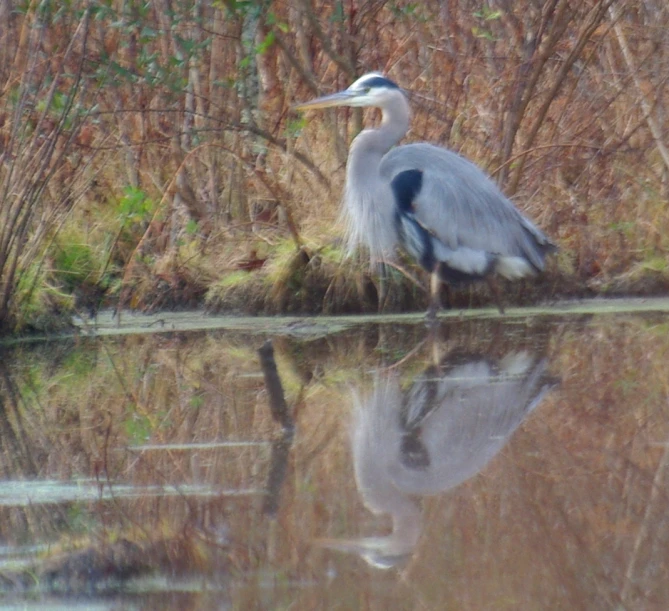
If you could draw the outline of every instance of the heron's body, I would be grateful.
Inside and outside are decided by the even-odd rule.
[[[449,284],[485,279],[496,273],[509,279],[518,279],[544,270],[545,255],[555,250],[554,244],[505,197],[494,183],[474,164],[452,151],[425,143],[395,146],[406,133],[409,127],[410,109],[405,95],[395,84],[379,74],[373,73],[362,77],[345,91],[303,104],[302,108],[342,105],[357,106],[376,106],[382,109],[382,122],[378,128],[364,130],[352,141],[347,164],[347,177],[344,197],[350,248],[363,245],[368,248],[374,262],[392,259],[397,246],[401,246],[435,277]]]

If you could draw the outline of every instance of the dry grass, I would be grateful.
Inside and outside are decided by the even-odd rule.
[[[37,291],[51,287],[73,295],[80,309],[117,305],[150,309],[202,305],[205,293],[214,308],[304,311],[370,311],[378,299],[378,282],[352,263],[316,265],[310,259],[341,233],[337,223],[348,143],[362,125],[375,121],[377,113],[340,110],[304,120],[289,109],[294,102],[343,87],[363,71],[382,69],[409,91],[415,114],[407,141],[428,140],[463,153],[488,171],[517,204],[558,242],[562,250],[554,267],[535,289],[509,288],[509,301],[606,291],[645,293],[666,290],[667,224],[666,194],[669,159],[661,138],[669,61],[669,9],[650,3],[620,5],[611,10],[603,0],[580,3],[558,0],[541,11],[528,2],[499,11],[458,0],[446,11],[414,3],[373,3],[341,18],[326,5],[307,3],[296,9],[272,2],[263,16],[248,13],[246,4],[199,7],[198,19],[188,2],[169,15],[150,4],[145,14],[105,12],[76,1],[56,15],[47,7],[1,13],[0,90],[5,93],[0,111],[0,170],[5,187],[0,247],[0,328],[8,331],[33,324],[16,294],[18,278],[34,263],[46,262]],[[82,270],[51,268],[57,231],[69,225],[69,234],[90,250],[101,278],[86,277],[77,288],[67,283]],[[241,263],[259,258],[286,263],[283,271],[254,271],[245,303],[235,278]],[[422,297],[401,280],[391,308],[422,307]],[[309,254],[310,261],[283,257],[285,239]],[[27,205],[20,228],[6,222],[20,201]],[[461,304],[488,300],[484,291],[468,292]],[[46,85],[20,89],[28,82]]]

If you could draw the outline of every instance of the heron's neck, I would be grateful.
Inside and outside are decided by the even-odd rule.
[[[381,124],[378,128],[363,131],[354,139],[349,152],[345,193],[344,219],[346,219],[349,250],[353,250],[355,246],[363,244],[369,249],[371,260],[376,262],[392,257],[398,240],[395,225],[395,206],[389,182],[381,177],[380,168],[383,157],[406,133],[409,123],[409,106],[403,95],[398,92],[397,97],[386,102],[382,108],[383,116]]]
[[[409,127],[410,111],[408,103],[404,95],[399,95],[395,98],[387,101],[382,109],[382,122],[378,128],[364,130],[355,138],[351,145],[347,167],[348,180],[356,182],[359,180],[366,181],[370,180],[370,172],[377,171],[383,157],[406,133]]]

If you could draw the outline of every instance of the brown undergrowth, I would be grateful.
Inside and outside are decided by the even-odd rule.
[[[182,3],[169,13],[150,3],[139,13],[130,6],[77,0],[67,4],[3,3],[0,16],[0,332],[49,327],[76,311],[92,314],[102,306],[149,310],[206,306],[217,311],[274,312],[337,312],[378,310],[379,281],[362,264],[323,262],[320,249],[341,235],[336,228],[349,141],[364,127],[378,121],[378,112],[345,109],[304,117],[291,110],[294,103],[343,88],[364,72],[380,69],[407,91],[414,114],[405,142],[429,141],[466,155],[491,175],[518,206],[559,244],[561,253],[542,279],[504,288],[511,304],[590,294],[654,294],[669,289],[667,181],[669,161],[663,122],[669,60],[669,9],[662,3],[603,0],[506,3],[502,8],[457,0],[446,10],[438,3],[380,2],[334,6],[314,0],[297,3],[268,2],[258,12],[252,3]],[[423,308],[424,292],[400,274],[383,287],[387,309]],[[485,302],[486,291],[475,288],[455,292],[454,303],[469,305]],[[291,241],[295,258],[286,257],[283,240]]]
[[[47,558],[26,567],[0,572],[0,592],[17,594],[27,592],[74,595],[115,593],[131,581],[152,575],[169,575],[174,579],[183,579],[195,575],[199,578],[216,576],[219,580],[225,576],[229,561],[227,548],[200,534],[183,532],[171,536],[157,537],[150,541],[141,537],[136,540],[125,538],[92,544],[88,542],[78,547],[70,543],[70,549],[51,552]]]
[[[387,265],[384,271],[371,270],[369,265],[351,258],[333,258],[318,250],[313,252],[303,249],[293,254],[277,271],[262,269],[228,276],[210,289],[207,295],[206,309],[211,313],[272,314],[288,313],[311,314],[334,314],[421,311],[427,309],[429,301],[428,292],[429,280],[426,274],[407,261],[401,260],[395,265]],[[554,263],[544,275],[521,282],[500,281],[504,304],[509,305],[534,305],[565,297],[582,297],[594,295],[595,291],[577,283],[557,269]],[[494,303],[493,295],[484,283],[476,283],[444,290],[441,298],[445,307],[479,307]]]

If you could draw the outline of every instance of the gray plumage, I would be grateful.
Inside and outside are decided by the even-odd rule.
[[[333,549],[358,553],[375,567],[388,568],[406,559],[418,543],[422,530],[422,513],[412,497],[416,495],[434,495],[455,487],[479,473],[500,451],[523,421],[539,404],[558,381],[547,373],[547,360],[523,351],[510,353],[498,360],[480,356],[451,354],[438,366],[428,367],[404,393],[395,371],[375,377],[373,391],[365,399],[356,395],[351,440],[356,485],[366,508],[376,515],[389,514],[392,519],[392,531],[389,535],[340,540],[328,540],[322,543]]]
[[[454,152],[425,143],[395,146],[409,129],[410,109],[406,96],[395,84],[378,73],[370,73],[360,78],[344,91],[299,105],[298,109],[319,108],[342,105],[353,106],[376,106],[382,110],[382,121],[379,127],[362,131],[352,142],[348,158],[344,202],[344,213],[350,250],[362,245],[368,249],[373,261],[392,260],[397,246],[402,246],[429,271],[438,275],[443,281],[453,283],[484,278],[496,272],[509,279],[517,279],[543,270],[545,256],[556,248],[547,236],[517,210],[498,188],[477,166]],[[398,190],[393,183],[402,173],[412,171],[404,182],[413,180],[415,184],[404,184],[401,191],[408,201],[398,201]]]
[[[530,221],[521,214],[496,186],[477,166],[454,152],[425,143],[402,145],[390,150],[381,162],[380,171],[382,177],[390,180],[401,171],[419,167],[423,173],[423,187],[413,202],[414,213],[418,221],[432,233],[448,249],[455,251],[466,248],[476,252],[487,253],[497,260],[504,257],[518,257],[527,260],[535,271],[543,271],[545,254],[555,248],[545,235]]]
[[[454,487],[478,473],[501,449],[526,416],[538,405],[556,381],[547,371],[547,361],[522,351],[509,353],[497,362],[486,357],[453,355],[446,358],[440,367],[431,367],[418,377],[407,392],[402,393],[399,379],[393,374],[376,377],[373,393],[364,401],[358,401],[353,429],[353,450],[357,481],[365,488],[371,487],[381,471],[392,481],[394,487],[408,494],[434,494]],[[420,466],[407,460],[403,438],[414,432],[419,439],[429,460]],[[378,474],[372,478],[368,474],[370,469]]]

